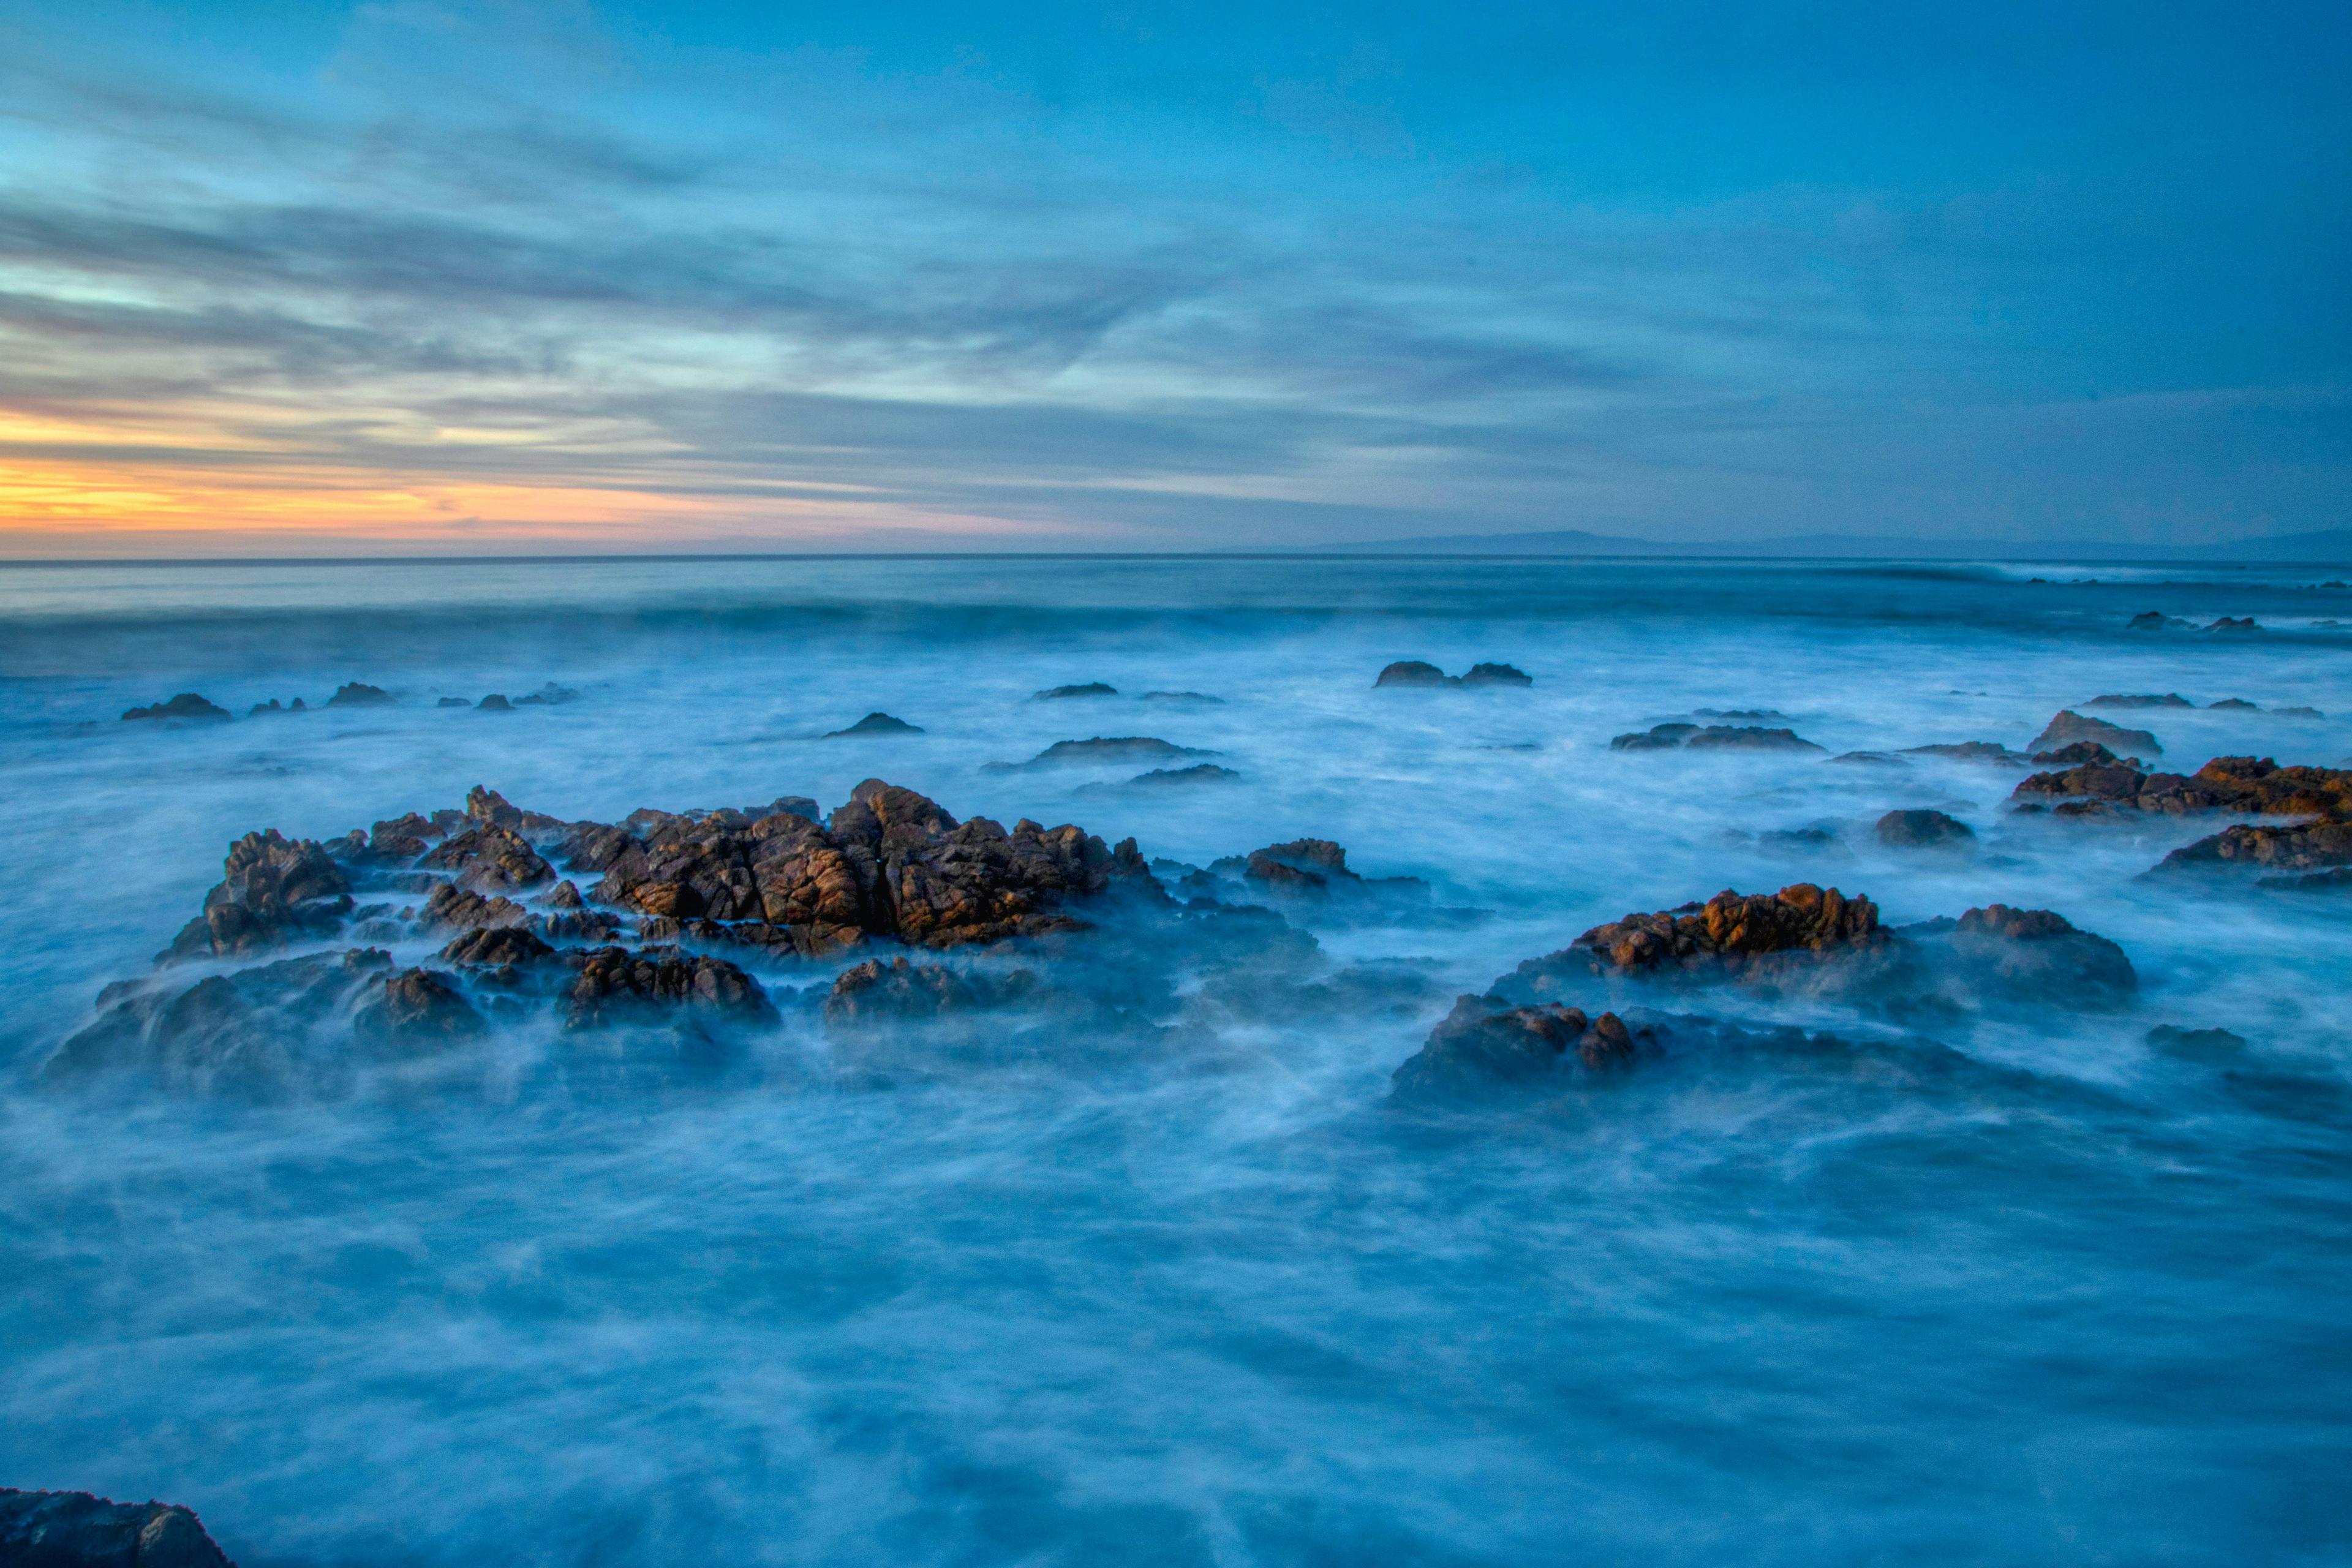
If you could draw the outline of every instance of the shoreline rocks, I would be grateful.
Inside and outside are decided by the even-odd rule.
[[[125,721],[227,721],[232,717],[229,712],[199,694],[183,691],[164,702],[126,710],[121,717]]]
[[[85,1492],[23,1490],[0,1487],[0,1562],[32,1568],[235,1568],[191,1510],[162,1502],[120,1503]]]

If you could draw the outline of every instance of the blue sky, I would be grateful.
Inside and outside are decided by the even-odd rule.
[[[1566,528],[1674,540],[1798,533],[2191,542],[2352,525],[2352,9],[2313,5],[1640,6],[1055,8],[592,5],[0,4],[0,527],[16,553],[166,547],[1055,546],[1192,549]]]

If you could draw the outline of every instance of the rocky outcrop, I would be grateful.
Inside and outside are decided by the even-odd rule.
[[[1881,843],[1893,847],[1954,847],[1972,842],[1976,837],[1972,829],[1965,823],[1943,812],[1930,809],[1906,809],[1888,812],[1876,822],[1874,832]]]
[[[203,913],[184,927],[166,953],[169,957],[225,956],[248,953],[331,932],[352,908],[349,880],[321,846],[311,840],[289,841],[274,830],[246,835],[232,846],[226,861],[224,880],[206,894]]]
[[[361,1005],[392,968],[390,955],[379,950],[359,949],[287,959],[179,986],[121,982],[100,992],[99,1018],[65,1042],[42,1069],[46,1079],[57,1082],[110,1072],[137,1071],[176,1092],[228,1092],[267,1099],[311,1086],[348,1069],[348,1055],[320,1037]]]
[[[195,1514],[186,1508],[157,1502],[119,1503],[84,1492],[20,1490],[0,1487],[0,1563],[28,1568],[235,1568],[233,1563],[211,1539]]]
[[[487,927],[522,926],[530,923],[533,918],[528,907],[503,897],[489,897],[447,881],[436,884],[417,917],[418,927],[428,931],[448,929],[466,930]]]
[[[1024,763],[992,763],[984,765],[983,772],[1012,773],[1055,769],[1064,767],[1159,761],[1219,754],[1213,752],[1180,746],[1155,737],[1099,737],[1055,742]]]
[[[2237,617],[2221,616],[2202,629],[2209,632],[2241,633],[2259,632],[2262,628],[2253,616]]]
[[[2150,757],[2161,754],[2162,747],[2157,737],[2149,731],[2128,729],[2066,709],[2057,713],[2027,750],[2036,753],[2049,752],[2075,742],[2093,742],[2105,746],[2118,754]]]
[[[1953,743],[1939,743],[1904,748],[1901,754],[1936,756],[1956,761],[2023,766],[2029,762],[2027,757],[1998,743],[1982,742],[1967,742]]]
[[[2162,873],[2240,868],[2273,872],[2309,872],[2352,865],[2352,821],[2324,820],[2290,826],[2239,825],[2168,854],[2157,868]]]
[[[1768,895],[1742,895],[1727,889],[1706,902],[1653,913],[1634,913],[1583,932],[1570,947],[1589,952],[1594,970],[1639,971],[1700,965],[1737,966],[1769,955],[1866,945],[1883,940],[1876,906],[1866,897],[1847,898],[1837,889],[1801,882]]]
[[[1118,693],[1115,688],[1106,683],[1096,681],[1061,686],[1040,690],[1033,694],[1032,700],[1053,700],[1076,699],[1116,697]]]
[[[174,696],[165,702],[130,709],[121,716],[125,721],[181,720],[226,721],[232,717],[228,711],[198,694],[183,692]]]
[[[555,870],[515,828],[476,819],[480,825],[451,837],[420,858],[421,867],[451,871],[458,886],[470,891],[502,894],[531,889],[555,880]]]
[[[2197,705],[2179,693],[2161,694],[2106,694],[2091,699],[2082,706],[2094,708],[2131,709],[2168,708],[2189,709]]]
[[[1436,666],[1422,660],[1402,660],[1384,667],[1376,679],[1374,687],[1469,688],[1490,687],[1530,687],[1533,683],[1532,677],[1508,663],[1481,662],[1474,665],[1461,677],[1449,677]]]
[[[442,949],[439,954],[442,961],[463,967],[478,969],[511,969],[516,966],[534,964],[552,957],[555,950],[529,930],[518,925],[473,928],[457,935]]]
[[[2020,783],[2011,798],[2030,805],[2065,802],[2055,808],[2065,815],[2136,811],[2178,815],[2208,811],[2352,821],[2352,770],[2280,765],[2269,758],[2220,757],[2189,775],[2141,771],[2126,761],[2096,762],[2031,776]],[[2217,851],[2209,858],[2227,859],[2237,856]]]
[[[1635,1036],[1613,1011],[1591,1017],[1581,1009],[1554,1004],[1503,1008],[1485,997],[1464,995],[1431,1035],[1422,1049],[1394,1070],[1391,1093],[1404,1099],[1442,1098],[1560,1078],[1620,1072],[1634,1064],[1638,1049]]]
[[[560,1012],[565,1028],[578,1030],[635,1023],[666,1022],[681,1010],[696,1022],[749,1025],[772,1021],[774,1013],[759,984],[731,963],[709,955],[655,949],[635,952],[607,946],[565,955],[575,974],[561,998]]]
[[[419,967],[389,976],[383,983],[383,993],[371,1010],[361,1015],[361,1030],[408,1047],[431,1048],[479,1034],[484,1019],[446,975]]]
[[[826,734],[825,739],[880,735],[910,735],[925,733],[922,729],[877,710],[870,712],[852,725]]]
[[[341,686],[327,703],[328,707],[358,707],[392,705],[395,700],[392,694],[380,688],[364,683],[352,682]]]
[[[1696,725],[1684,722],[1655,724],[1649,731],[1621,734],[1611,741],[1611,750],[1641,751],[1678,749],[1821,752],[1826,749],[1801,738],[1790,729],[1756,726]]]
[[[1428,898],[1428,884],[1413,877],[1367,879],[1346,865],[1346,849],[1334,841],[1305,838],[1268,846],[1250,853],[1238,868],[1244,883],[1265,894],[1318,900],[1384,897],[1402,894],[1419,901]],[[1235,868],[1232,860],[1220,861],[1214,869],[1230,871]]]

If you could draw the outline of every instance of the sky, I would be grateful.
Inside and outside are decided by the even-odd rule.
[[[2336,5],[1698,5],[1067,6],[0,3],[0,555],[58,556],[772,549],[1229,550],[1570,528],[1670,542],[1826,533],[1941,540],[2197,542],[2352,526],[2352,7]]]

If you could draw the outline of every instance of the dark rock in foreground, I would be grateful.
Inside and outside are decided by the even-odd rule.
[[[225,864],[225,879],[205,895],[204,912],[183,928],[168,951],[168,956],[238,955],[331,932],[352,909],[350,884],[341,868],[315,840],[289,841],[273,830],[247,835],[232,846]]]
[[[1423,1047],[1391,1074],[1392,1093],[1403,1099],[1444,1098],[1569,1077],[1619,1072],[1633,1065],[1638,1051],[1635,1037],[1615,1012],[1604,1012],[1592,1019],[1581,1009],[1556,1005],[1500,1008],[1485,998],[1465,994],[1432,1033]]]
[[[834,984],[822,1007],[825,1023],[836,1026],[875,1022],[933,1017],[1000,1006],[1026,996],[1035,988],[1036,977],[1027,970],[999,975],[962,972],[942,964],[914,964],[902,956],[887,963],[870,959],[844,972]]]
[[[112,1502],[84,1492],[36,1491],[0,1488],[0,1563],[17,1568],[235,1568],[189,1509],[152,1501],[135,1504]]]
[[[2143,771],[2126,760],[2094,761],[2065,769],[2032,775],[2019,784],[2012,796],[2026,810],[2055,803],[2056,814],[2074,816],[2147,813],[2176,815],[2210,811],[2321,819],[2321,823],[2352,821],[2352,770],[2280,765],[2269,758],[2222,757],[2211,759],[2192,775]],[[2167,863],[2263,858],[2220,846],[2226,834],[2175,852]],[[2230,828],[2228,832],[2249,843],[2303,828]]]
[[[772,1021],[774,1012],[758,984],[733,963],[709,955],[653,949],[635,952],[617,947],[604,947],[566,956],[576,974],[562,997],[562,1013],[566,1029],[580,1029],[658,1017],[673,1006],[736,1025]]]
[[[830,732],[823,738],[826,739],[865,735],[924,734],[923,729],[878,710],[869,713],[855,723],[842,730]]]
[[[1050,700],[1118,696],[1117,689],[1104,682],[1096,681],[1078,684],[1065,685],[1040,690],[1033,694],[1032,700]]]
[[[1907,809],[1888,812],[1876,822],[1874,830],[1879,842],[1895,847],[1950,847],[1972,842],[1976,837],[1969,826],[1945,813],[1930,809]]]
[[[2027,749],[2037,753],[2054,750],[2075,742],[2092,742],[2103,744],[2120,754],[2154,756],[2161,754],[2162,745],[2152,732],[2128,729],[2068,710],[2060,710]]]
[[[229,720],[231,716],[228,711],[198,694],[184,692],[174,696],[166,702],[129,709],[121,717],[125,721],[173,720]]]

